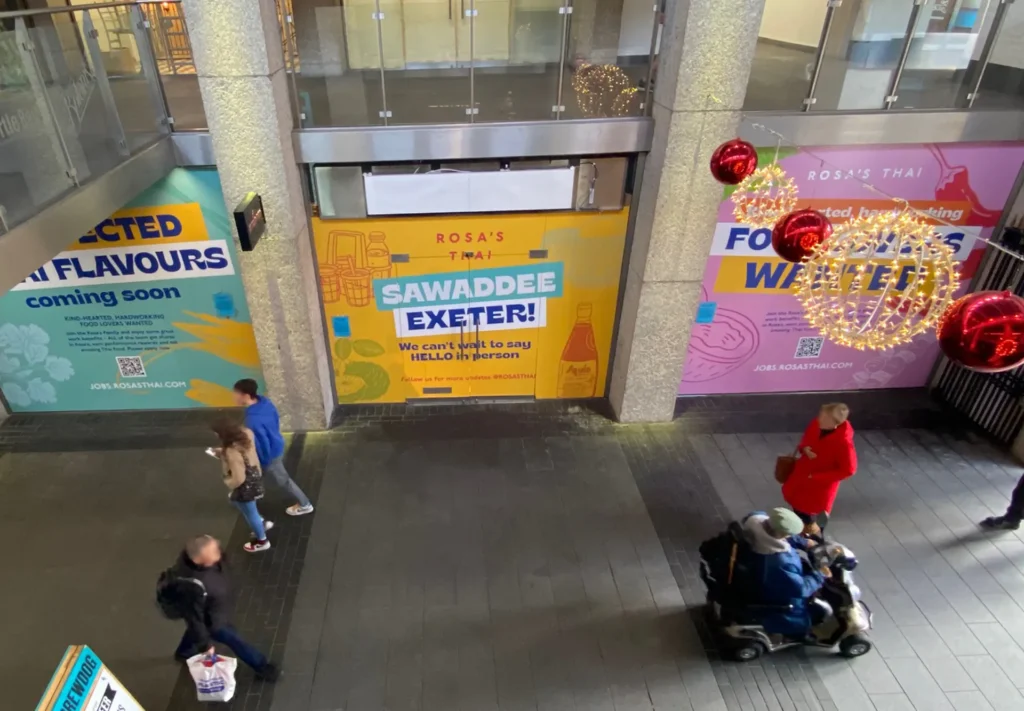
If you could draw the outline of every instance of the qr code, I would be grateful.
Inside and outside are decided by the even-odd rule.
[[[816,358],[820,357],[821,352],[824,341],[824,337],[801,337],[798,341],[794,358]]]
[[[121,377],[129,378],[146,377],[146,372],[141,357],[132,356],[130,357],[116,357],[117,366]]]

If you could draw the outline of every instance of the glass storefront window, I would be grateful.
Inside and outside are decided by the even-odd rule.
[[[1024,71],[1021,67],[1020,27],[1024,19],[1024,5],[993,0],[862,0],[856,3],[833,0],[766,0],[744,108],[756,111],[860,111],[934,109],[958,109],[980,107],[1014,108],[1024,104]]]
[[[207,130],[207,122],[201,98],[190,40],[180,4],[162,2],[145,4],[140,7],[150,25],[149,37],[167,104],[168,113],[174,120],[174,131]]]
[[[991,32],[985,35],[985,43],[993,43],[979,86],[976,80],[969,90],[974,94],[977,85],[976,95],[968,97],[972,108],[995,109],[1024,109],[1024,2],[1016,2],[990,9],[981,31],[985,33],[985,26],[994,26],[998,16],[1000,23],[998,33],[993,36]],[[979,73],[982,69],[980,58],[984,56],[984,47],[976,46],[972,61]]]
[[[651,66],[652,44],[658,42],[658,16],[649,0],[496,0],[350,0],[343,5],[339,0],[278,0],[285,28],[284,41],[302,127],[520,121],[641,115]]]
[[[383,125],[385,121],[381,55],[385,44],[378,30],[383,31],[384,23],[376,19],[378,11],[376,0],[350,0],[343,5],[335,0],[278,0],[286,67],[292,76],[291,88],[298,115],[297,125],[306,128],[317,126],[352,126]],[[394,48],[396,39],[388,34],[387,48]],[[384,2],[384,19],[392,8]],[[383,66],[396,63],[393,56]]]
[[[810,88],[816,56],[828,7],[828,0],[766,0],[744,105],[745,110],[798,111],[802,109]]]
[[[819,77],[811,110],[884,110],[900,59],[910,19],[915,7],[914,0],[866,0],[860,3],[844,3],[835,9],[831,28],[823,50]]]
[[[984,48],[984,40],[991,28],[990,14],[997,3],[986,0],[929,0],[922,5],[917,17],[905,64],[896,90],[892,108],[911,109],[927,109],[965,106],[967,102],[967,95],[976,83],[979,67],[975,59]]]
[[[655,56],[660,42],[661,12],[656,10],[650,0],[621,0],[621,11],[616,14],[614,4],[605,0],[577,0],[573,5],[568,56],[570,64],[563,100],[568,118],[602,118],[643,115],[648,79],[652,75],[651,58]]]

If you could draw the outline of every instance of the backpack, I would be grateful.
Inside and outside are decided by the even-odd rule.
[[[184,610],[194,602],[198,594],[200,600],[204,600],[207,594],[204,584],[200,580],[179,575],[177,569],[173,567],[165,570],[159,575],[156,588],[156,603],[164,617],[170,620],[178,620],[184,618]]]
[[[741,525],[737,522],[732,522],[725,531],[701,543],[698,550],[701,558],[700,575],[710,592],[713,589],[719,592],[724,592],[733,581],[738,558],[742,552],[740,548],[745,548],[745,540],[743,536]]]

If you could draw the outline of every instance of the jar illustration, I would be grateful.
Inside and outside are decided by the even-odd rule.
[[[593,307],[590,302],[577,304],[577,318],[562,353],[559,365],[557,388],[557,398],[588,398],[596,396],[599,363],[595,337],[591,320]]]
[[[386,234],[382,232],[370,232],[369,237],[369,243],[366,248],[366,267],[370,270],[372,278],[389,278],[392,272],[390,251],[386,244]]]
[[[372,295],[371,280],[371,273],[369,269],[355,268],[341,271],[340,275],[345,298],[349,306],[360,307],[369,305]]]

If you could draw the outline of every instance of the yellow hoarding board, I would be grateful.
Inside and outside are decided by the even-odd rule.
[[[617,212],[423,217],[336,221],[313,219],[313,229],[339,403],[398,402],[421,397],[495,397],[580,398],[604,396],[627,223],[626,209]]]

